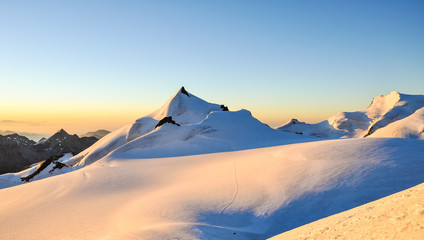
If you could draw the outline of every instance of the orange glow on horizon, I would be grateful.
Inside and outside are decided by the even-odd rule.
[[[123,106],[100,106],[86,105],[76,106],[56,105],[52,104],[39,107],[34,107],[34,105],[2,106],[2,114],[0,120],[0,130],[5,130],[46,134],[51,134],[62,128],[68,132],[74,134],[78,134],[101,129],[112,131],[126,124],[128,124],[143,116],[153,111],[147,107]]]
[[[107,105],[81,104],[75,105],[58,102],[44,103],[16,103],[13,105],[0,104],[2,111],[2,115],[0,118],[0,130],[7,130],[21,132],[28,132],[44,134],[52,134],[63,128],[68,132],[74,134],[81,134],[90,131],[95,131],[101,129],[112,131],[131,123],[137,119],[158,109],[162,105],[148,106],[139,106],[127,104],[121,105],[116,104],[112,105]],[[264,106],[233,106],[229,105],[231,111],[236,111],[242,108],[245,108],[251,111],[254,117],[272,127],[277,127],[282,125],[291,119],[296,118],[302,121],[313,123],[322,121],[335,114],[334,109],[310,109],[309,106],[282,106],[277,104],[274,106],[270,105]]]

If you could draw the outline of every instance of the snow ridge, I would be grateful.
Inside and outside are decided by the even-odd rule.
[[[408,117],[415,113],[419,109],[424,107],[424,95],[411,95],[403,94],[393,91],[388,94],[375,97],[370,105],[366,110],[353,112],[342,112],[335,115],[322,122],[315,124],[309,124],[297,121],[290,121],[277,129],[288,132],[303,134],[327,138],[339,138],[366,137],[370,136],[379,129],[383,129],[391,124]],[[397,134],[385,131],[385,137],[390,137]],[[398,126],[398,128],[407,128],[407,124],[403,126]],[[420,134],[415,132],[415,135]],[[380,134],[379,136],[384,137]]]

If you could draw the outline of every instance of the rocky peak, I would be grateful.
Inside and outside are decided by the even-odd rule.
[[[69,135],[64,129],[60,129],[57,133],[57,134],[64,135]]]
[[[296,119],[291,119],[290,122],[290,124],[295,125],[293,124],[297,124],[300,122]]]
[[[185,91],[184,85],[180,90],[181,93],[187,95],[189,98],[190,96],[186,90]]]

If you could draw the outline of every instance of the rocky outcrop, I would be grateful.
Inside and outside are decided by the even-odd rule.
[[[49,157],[49,158],[39,163],[39,164],[35,171],[29,175],[21,178],[22,181],[26,181],[27,182],[29,181],[40,173],[50,165],[52,164],[53,166],[51,170],[48,172],[52,173],[55,169],[60,169],[64,167],[68,167],[67,165],[59,162],[58,160],[64,156],[64,154],[61,154],[61,155]]]
[[[228,107],[224,105],[220,105],[220,107],[222,110],[223,111],[229,111]]]
[[[182,93],[188,96],[189,98],[190,96],[187,91],[186,91],[184,87],[181,88],[181,93]]]
[[[169,117],[165,117],[158,122],[159,123],[155,126],[155,130],[158,126],[159,127],[166,123],[169,123],[179,126],[181,125],[177,123],[172,119],[172,116],[167,116]]]
[[[299,124],[300,122],[296,119],[291,119],[289,123],[290,125]]]

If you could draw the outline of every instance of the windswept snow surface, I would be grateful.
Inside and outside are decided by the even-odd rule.
[[[0,232],[3,239],[265,239],[302,225],[392,194],[424,182],[424,141],[407,139],[361,138],[302,143],[239,151],[166,158],[136,158],[137,154],[147,154],[142,151],[117,151],[88,166],[72,172],[18,186],[0,190]]]
[[[365,111],[347,112],[342,112],[322,122],[315,124],[304,123],[294,119],[277,129],[288,132],[299,133],[326,138],[339,138],[362,137],[372,136],[376,131],[385,132],[376,135],[380,137],[409,137],[416,138],[417,130],[423,130],[424,124],[416,122],[411,134],[399,133],[403,131],[408,132],[408,124],[412,121],[406,121],[398,122],[413,115],[418,110],[424,107],[424,95],[411,95],[403,94],[393,91],[388,94],[379,96],[374,98],[370,106]],[[397,127],[390,127],[393,123],[397,123]],[[405,130],[397,130],[399,129],[407,129]]]
[[[269,240],[290,240],[294,239],[299,240],[313,239],[317,240],[338,239],[356,239],[360,240],[367,239],[424,239],[424,183],[414,187],[378,200],[347,211],[331,216],[292,230],[272,238]]]

